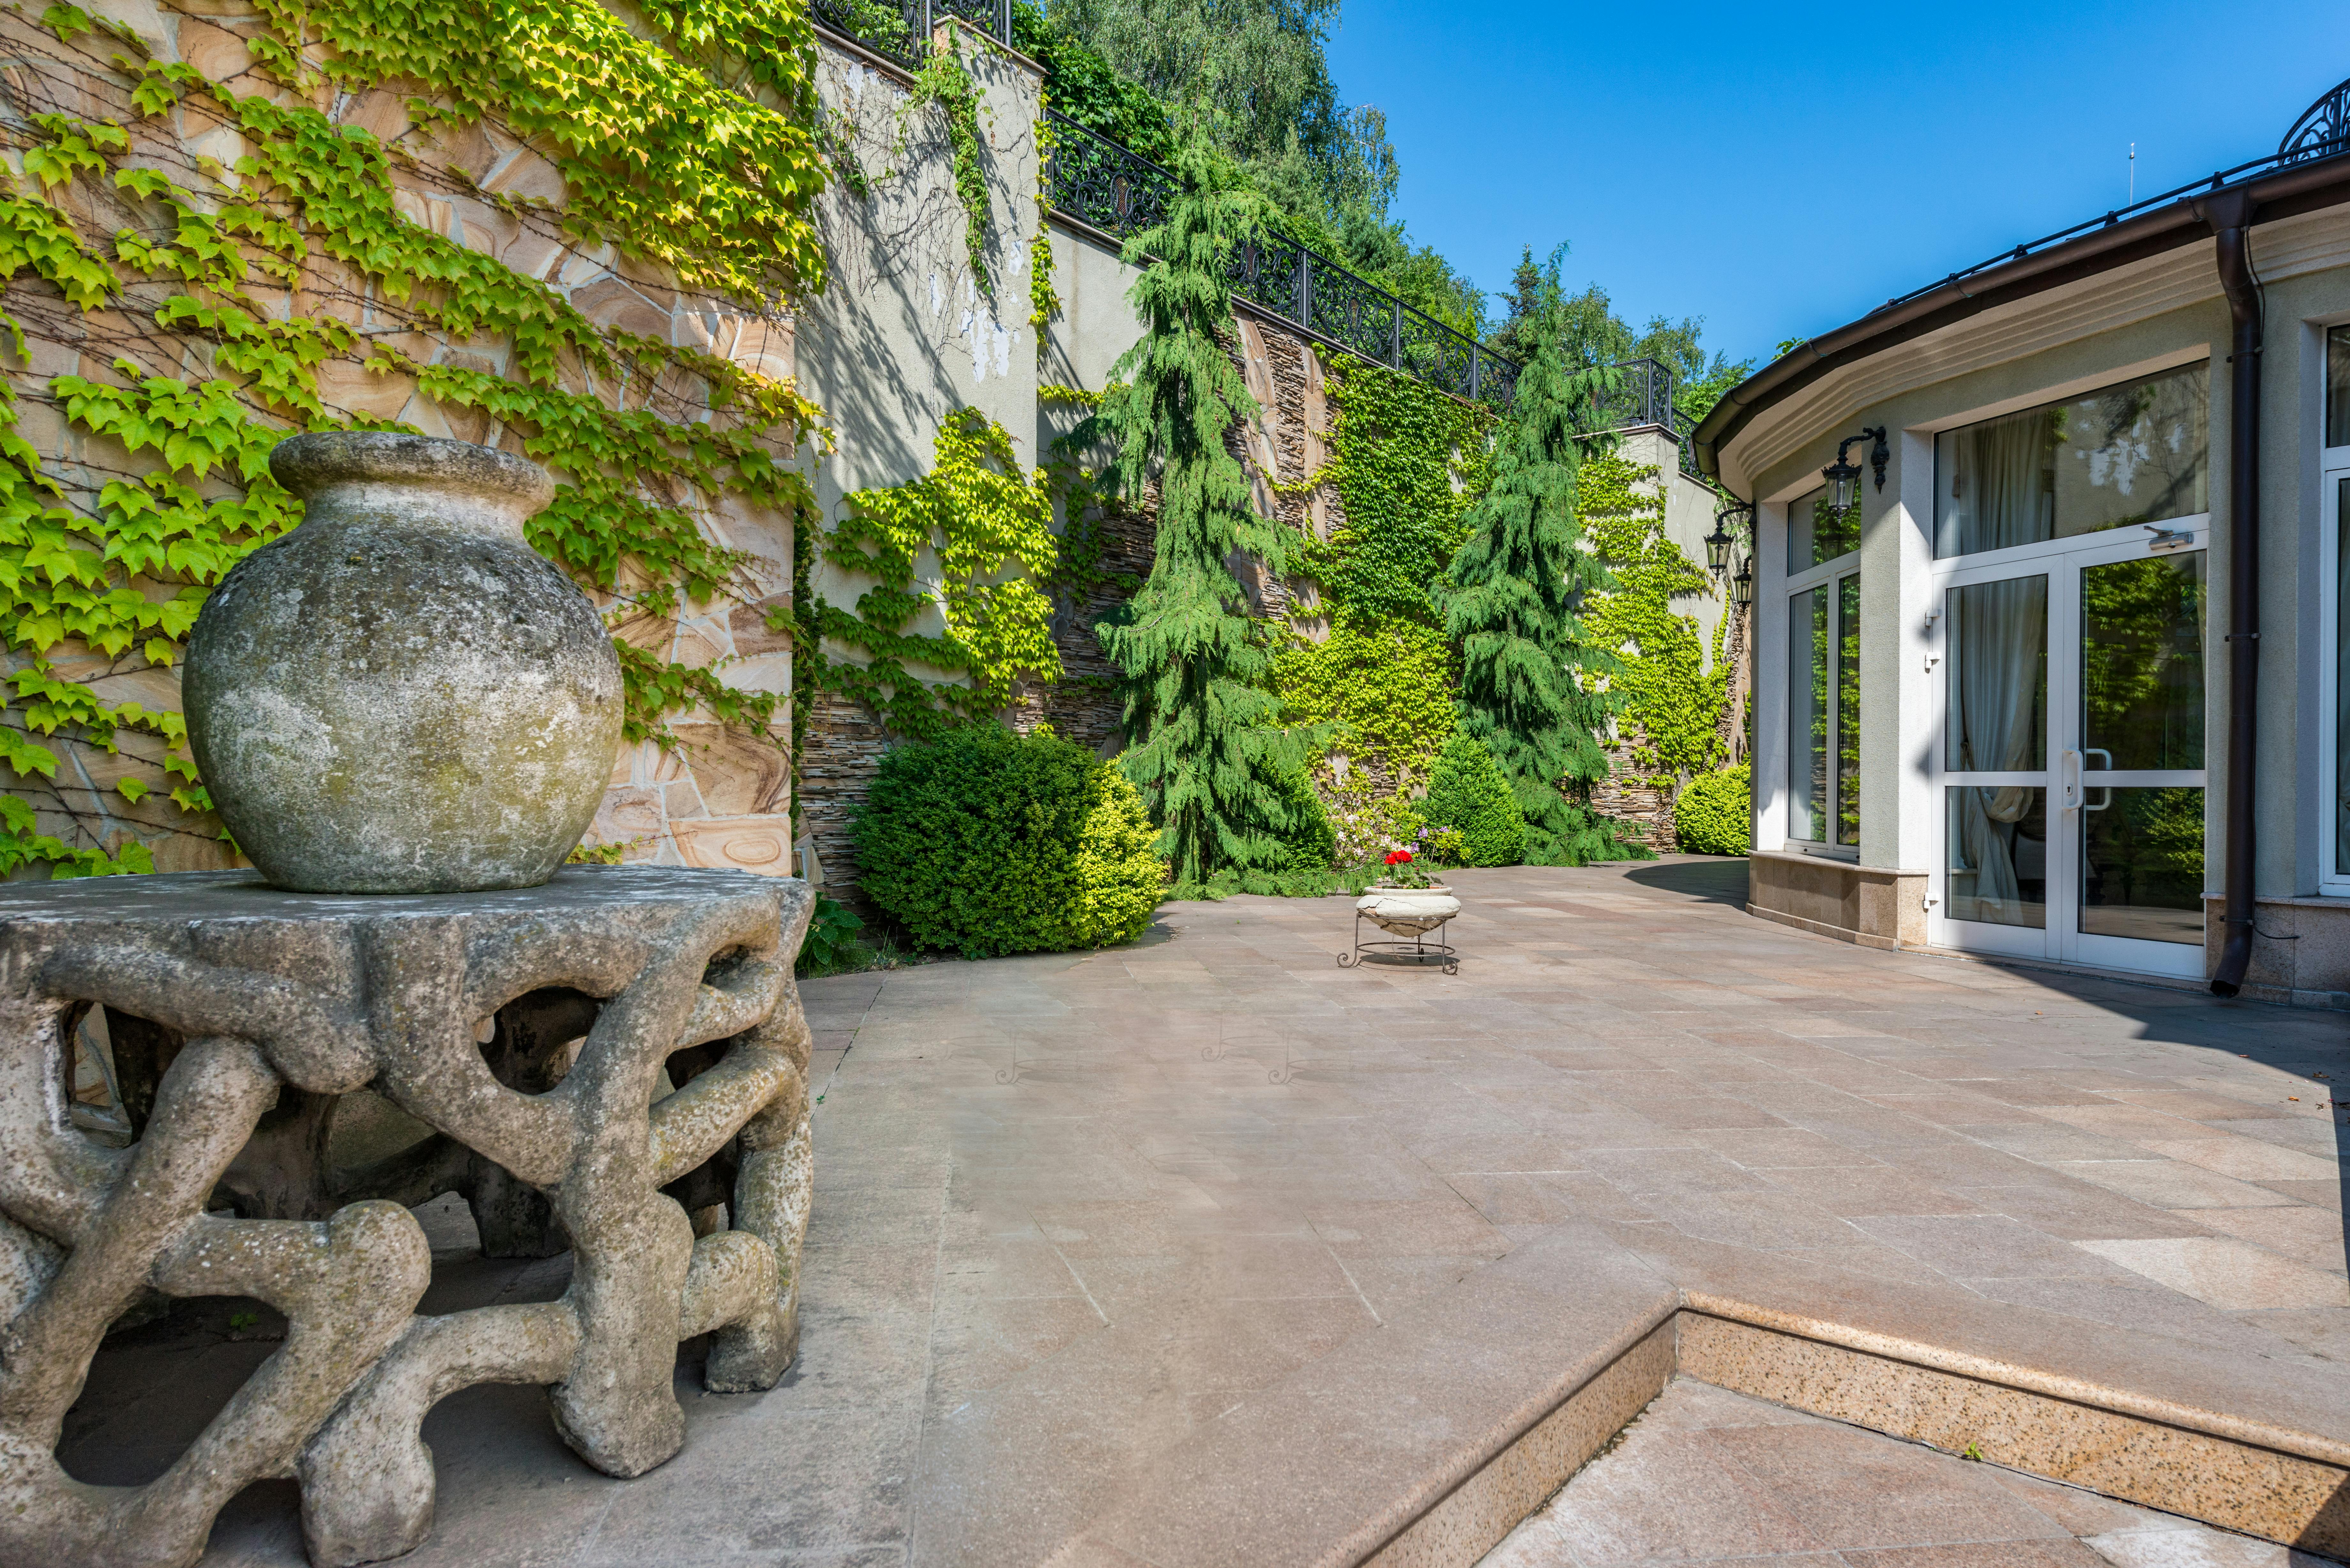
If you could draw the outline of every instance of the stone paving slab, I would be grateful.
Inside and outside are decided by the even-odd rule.
[[[1461,972],[1339,970],[1352,910],[1342,898],[1170,905],[1135,948],[843,976],[804,988],[817,1042],[817,1192],[806,1249],[801,1362],[765,1397],[705,1397],[686,1362],[686,1452],[633,1483],[595,1477],[560,1449],[536,1389],[479,1388],[445,1401],[426,1425],[442,1471],[439,1526],[411,1563],[1009,1563],[1042,1561],[1148,1492],[1168,1455],[1209,1444],[1299,1387],[1392,1378],[1382,1331],[1525,1247],[1570,1228],[1598,1226],[1667,1276],[1688,1247],[1899,1289],[1930,1287],[1994,1315],[2007,1303],[2125,1354],[2133,1341],[2210,1347],[2213,1364],[2327,1385],[2350,1368],[2334,1084],[2350,1075],[2344,1020],[2153,985],[1857,949],[1745,917],[1741,864],[1685,859],[1616,867],[1459,872]],[[68,1432],[68,1462],[90,1479],[129,1479],[168,1459],[211,1360],[252,1350],[211,1332],[109,1350]],[[214,1561],[299,1562],[288,1486],[250,1490],[214,1532]],[[560,1268],[484,1263],[452,1233],[433,1300],[527,1299],[562,1290]]]
[[[1487,1556],[1479,1568],[1644,1568],[1650,1564],[1740,1563],[1758,1568],[2324,1568],[2332,1561],[1781,1407],[1680,1377],[1628,1428],[1615,1449],[1596,1459]]]

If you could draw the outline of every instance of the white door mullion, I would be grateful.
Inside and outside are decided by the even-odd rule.
[[[2081,744],[2081,656],[2080,567],[2077,556],[2069,555],[2049,562],[2048,723],[2049,818],[2047,901],[2051,956],[2074,960],[2081,895],[2082,816],[2079,809],[2066,809],[2059,797],[2058,779],[2065,774],[2065,753],[2077,752]]]

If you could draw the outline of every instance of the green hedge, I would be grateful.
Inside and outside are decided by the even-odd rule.
[[[1278,773],[1272,783],[1277,800],[1289,815],[1287,826],[1274,830],[1286,850],[1283,870],[1290,876],[1321,877],[1330,873],[1336,853],[1336,832],[1325,806],[1305,773]]]
[[[1419,815],[1430,828],[1451,827],[1462,836],[1462,864],[1476,867],[1519,865],[1524,858],[1526,827],[1508,780],[1483,743],[1457,730],[1440,753]]]
[[[1166,866],[1150,849],[1154,836],[1134,788],[1113,765],[1045,731],[1023,737],[984,722],[887,752],[854,829],[862,890],[921,948],[955,948],[967,958],[1107,946],[1131,941],[1147,929],[1166,881]]]
[[[1682,790],[1676,804],[1675,825],[1679,849],[1687,853],[1742,856],[1751,853],[1751,767],[1745,763],[1698,776]]]

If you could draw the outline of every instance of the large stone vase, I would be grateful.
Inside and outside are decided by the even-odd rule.
[[[307,504],[304,524],[242,560],[206,602],[190,637],[182,683],[192,750],[216,806],[240,847],[274,886],[299,891],[363,893],[454,892],[537,886],[550,877],[586,832],[608,784],[623,730],[621,670],[598,612],[568,577],[528,545],[523,524],[553,498],[553,481],[536,462],[470,443],[379,431],[300,434],[271,454],[272,475]]]

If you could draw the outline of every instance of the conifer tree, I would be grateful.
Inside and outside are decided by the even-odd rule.
[[[1119,761],[1161,831],[1157,847],[1170,862],[1177,898],[1216,893],[1280,874],[1290,857],[1286,839],[1305,827],[1278,782],[1305,764],[1301,737],[1278,727],[1278,702],[1269,690],[1270,651],[1251,617],[1232,562],[1253,556],[1277,572],[1289,566],[1291,533],[1253,513],[1247,476],[1225,441],[1232,425],[1258,410],[1223,341],[1234,330],[1225,263],[1232,246],[1268,217],[1264,199],[1242,186],[1236,171],[1194,135],[1177,153],[1174,168],[1184,184],[1161,224],[1128,241],[1125,259],[1145,270],[1128,296],[1146,330],[1114,369],[1114,386],[1095,417],[1071,434],[1077,445],[1103,439],[1117,447],[1106,489],[1132,506],[1141,504],[1156,477],[1159,506],[1154,566],[1142,588],[1096,628],[1122,680],[1128,749]]]
[[[1462,655],[1459,703],[1462,731],[1485,745],[1508,778],[1527,826],[1525,858],[1532,865],[1577,865],[1631,855],[1580,797],[1607,771],[1599,736],[1617,704],[1605,687],[1621,667],[1611,652],[1592,644],[1575,610],[1585,594],[1611,586],[1603,564],[1582,545],[1575,492],[1581,456],[1578,431],[1588,431],[1607,372],[1570,359],[1566,303],[1554,264],[1540,282],[1533,356],[1522,373],[1498,441],[1491,488],[1464,520],[1470,532],[1431,595]]]

